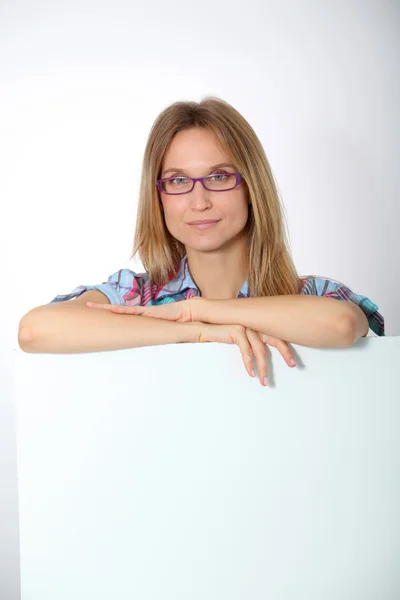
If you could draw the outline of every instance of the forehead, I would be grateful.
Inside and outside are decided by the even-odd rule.
[[[199,164],[199,165],[210,164],[224,161],[229,159],[228,154],[220,146],[217,139],[213,133],[203,128],[191,128],[193,129],[184,130],[177,133],[172,140],[164,158],[164,167],[181,167]]]

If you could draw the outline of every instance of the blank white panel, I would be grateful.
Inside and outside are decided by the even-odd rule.
[[[352,348],[316,349],[293,345],[298,366],[291,370],[274,347],[269,349],[269,386],[265,388],[247,374],[238,347],[221,344],[181,344],[77,355],[37,355],[14,351],[18,465],[22,600],[133,600],[373,600],[393,600],[400,597],[400,419],[397,362],[400,352],[400,337],[361,339]]]

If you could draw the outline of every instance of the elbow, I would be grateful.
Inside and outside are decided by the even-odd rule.
[[[349,347],[353,345],[357,339],[361,336],[357,336],[357,331],[356,320],[354,316],[346,314],[341,317],[338,324],[339,334],[342,341],[344,347]]]
[[[38,321],[36,317],[36,307],[27,313],[20,319],[18,327],[18,343],[21,349],[26,352],[30,352],[29,348],[31,345],[37,330]]]
[[[20,324],[18,332],[18,342],[20,349],[26,352],[30,352],[30,349],[33,337],[33,333],[30,327]]]
[[[360,307],[351,304],[352,313],[342,316],[341,325],[343,335],[348,342],[348,345],[351,346],[359,339],[368,335],[369,329],[369,322],[365,314]]]

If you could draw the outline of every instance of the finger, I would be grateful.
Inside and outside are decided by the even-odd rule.
[[[261,385],[266,385],[265,380],[267,377],[268,366],[267,359],[267,351],[265,343],[262,340],[259,333],[251,329],[246,328],[246,332],[252,348],[252,350],[256,359],[260,381]]]
[[[248,372],[250,376],[254,376],[253,356],[253,352],[245,331],[244,327],[242,332],[238,332],[236,338],[236,342],[239,347],[245,367]]]
[[[296,366],[296,362],[294,358],[293,352],[288,343],[283,340],[262,334],[261,333],[261,338],[263,342],[270,345],[276,347],[288,365],[288,366],[292,367]],[[294,364],[291,364],[291,360],[293,360]]]
[[[289,366],[293,368],[296,364],[292,351],[286,342],[282,340],[277,340],[277,342],[276,347],[288,365]],[[294,364],[290,364],[293,359]]]
[[[132,314],[138,312],[137,309],[137,307],[130,307],[119,305],[113,305],[109,308],[114,312]]]
[[[86,302],[87,307],[102,308],[114,312],[118,313],[135,314],[133,313],[139,314],[139,310],[144,307],[129,307],[121,305],[115,305],[96,303],[90,302]]]
[[[108,304],[97,303],[91,302],[87,301],[89,302],[86,302],[86,306],[90,307],[108,309],[109,311],[112,307],[112,305]]]
[[[111,305],[110,308],[111,311],[116,313],[133,314],[141,314],[145,309],[145,307],[135,306],[112,305]]]

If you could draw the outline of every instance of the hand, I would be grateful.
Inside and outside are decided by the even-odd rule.
[[[199,297],[193,297],[187,300],[154,306],[126,306],[87,302],[86,306],[90,308],[99,308],[108,310],[115,313],[139,315],[179,322],[198,322],[201,327],[201,332],[197,341],[206,342],[212,342],[235,343],[239,345],[247,371],[253,376],[253,352],[256,359],[261,384],[267,375],[266,349],[264,344],[268,344],[277,348],[289,366],[296,366],[290,364],[293,354],[288,344],[284,341],[265,334],[254,331],[241,325],[219,325],[206,323],[202,321],[206,299]]]
[[[193,297],[189,299],[155,306],[128,306],[105,304],[100,303],[86,302],[86,306],[90,308],[100,308],[108,310],[114,313],[140,315],[147,317],[179,322],[190,322],[199,321],[200,310],[206,299],[199,297]]]
[[[246,369],[251,376],[255,376],[253,365],[253,354],[255,355],[261,384],[264,385],[264,378],[267,377],[267,354],[265,344],[268,344],[277,348],[289,367],[295,367],[290,362],[293,358],[293,352],[285,341],[273,337],[266,334],[260,333],[240,325],[219,325],[204,323],[199,323],[199,327],[200,331],[198,335],[197,342],[211,342],[234,343],[239,346]]]
[[[260,381],[264,386],[264,378],[267,378],[267,354],[265,344],[267,344],[276,347],[288,365],[292,368],[296,365],[292,351],[288,344],[283,340],[246,328],[247,340],[248,338],[250,344],[252,353],[254,353],[256,359]],[[242,354],[245,365],[253,366],[252,358],[252,354],[249,355],[248,348],[244,355]],[[292,359],[293,363],[290,362]]]

